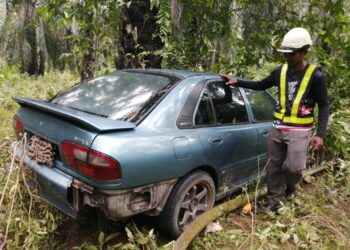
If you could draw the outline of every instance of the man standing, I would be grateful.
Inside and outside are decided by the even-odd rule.
[[[268,140],[268,153],[269,161],[267,167],[268,206],[258,210],[264,212],[275,211],[280,207],[280,203],[283,199],[292,197],[302,176],[302,170],[304,170],[306,165],[306,156],[309,143],[313,150],[317,150],[323,147],[323,136],[325,132],[329,115],[329,109],[327,91],[322,71],[314,66],[305,61],[305,57],[312,43],[311,37],[307,30],[300,28],[293,28],[284,36],[281,47],[276,50],[283,53],[287,63],[278,67],[267,77],[260,81],[256,81],[238,80],[232,76],[222,75],[227,78],[227,84],[257,90],[264,90],[273,86],[277,87],[278,98],[275,107],[273,127],[270,132]],[[312,127],[314,122],[314,110],[316,102],[318,106],[318,125],[316,134],[310,140]]]

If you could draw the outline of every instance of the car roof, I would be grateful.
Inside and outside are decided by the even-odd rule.
[[[185,70],[166,69],[148,68],[146,69],[127,69],[122,71],[135,72],[142,72],[159,73],[169,75],[175,75],[181,78],[188,78],[194,76],[216,76],[217,78],[218,74],[216,73],[208,72],[204,72]]]

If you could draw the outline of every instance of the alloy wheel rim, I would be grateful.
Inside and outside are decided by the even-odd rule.
[[[196,217],[207,210],[212,206],[213,202],[213,192],[207,183],[198,183],[194,185],[188,190],[181,203],[178,219],[179,227],[183,230],[192,222],[194,221]]]

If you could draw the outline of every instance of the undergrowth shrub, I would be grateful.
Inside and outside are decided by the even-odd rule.
[[[0,180],[0,233],[4,239],[4,244],[10,249],[37,249],[43,247],[47,249],[55,246],[55,233],[58,226],[59,222],[63,215],[51,208],[51,206],[44,202],[38,197],[30,191],[27,183],[28,177],[27,172],[24,167],[23,162],[15,160],[11,145],[14,147],[23,147],[20,141],[17,143],[7,138],[7,140],[0,140],[0,145],[1,159],[3,163],[0,171],[1,175]]]
[[[25,184],[26,174],[22,163],[15,160],[11,146],[14,142],[14,135],[12,126],[12,118],[19,106],[12,99],[13,96],[25,96],[35,98],[47,99],[51,97],[59,91],[73,84],[78,78],[70,73],[55,73],[49,74],[44,77],[32,77],[18,74],[16,67],[8,68],[5,67],[0,70],[0,177],[0,238],[3,242],[0,241],[0,247],[2,243],[7,245],[8,249],[52,249],[55,245],[55,235],[63,215],[28,190],[28,186]]]

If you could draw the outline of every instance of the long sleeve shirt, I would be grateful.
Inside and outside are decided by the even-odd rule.
[[[325,133],[329,116],[329,105],[326,85],[324,81],[324,77],[323,73],[320,68],[316,68],[312,75],[309,83],[310,87],[306,95],[306,99],[310,102],[317,103],[318,107],[318,125],[316,135],[322,138]],[[255,81],[238,79],[236,86],[250,89],[255,90],[264,90],[271,87],[276,86],[278,89],[280,85],[280,78],[281,70],[282,66],[280,66],[273,70],[269,76],[259,81]],[[300,84],[305,73],[307,67],[304,67],[304,69],[299,71],[293,72],[288,68],[287,73],[286,79],[287,85],[287,98],[288,102],[292,102],[293,91],[297,91],[298,87]]]

